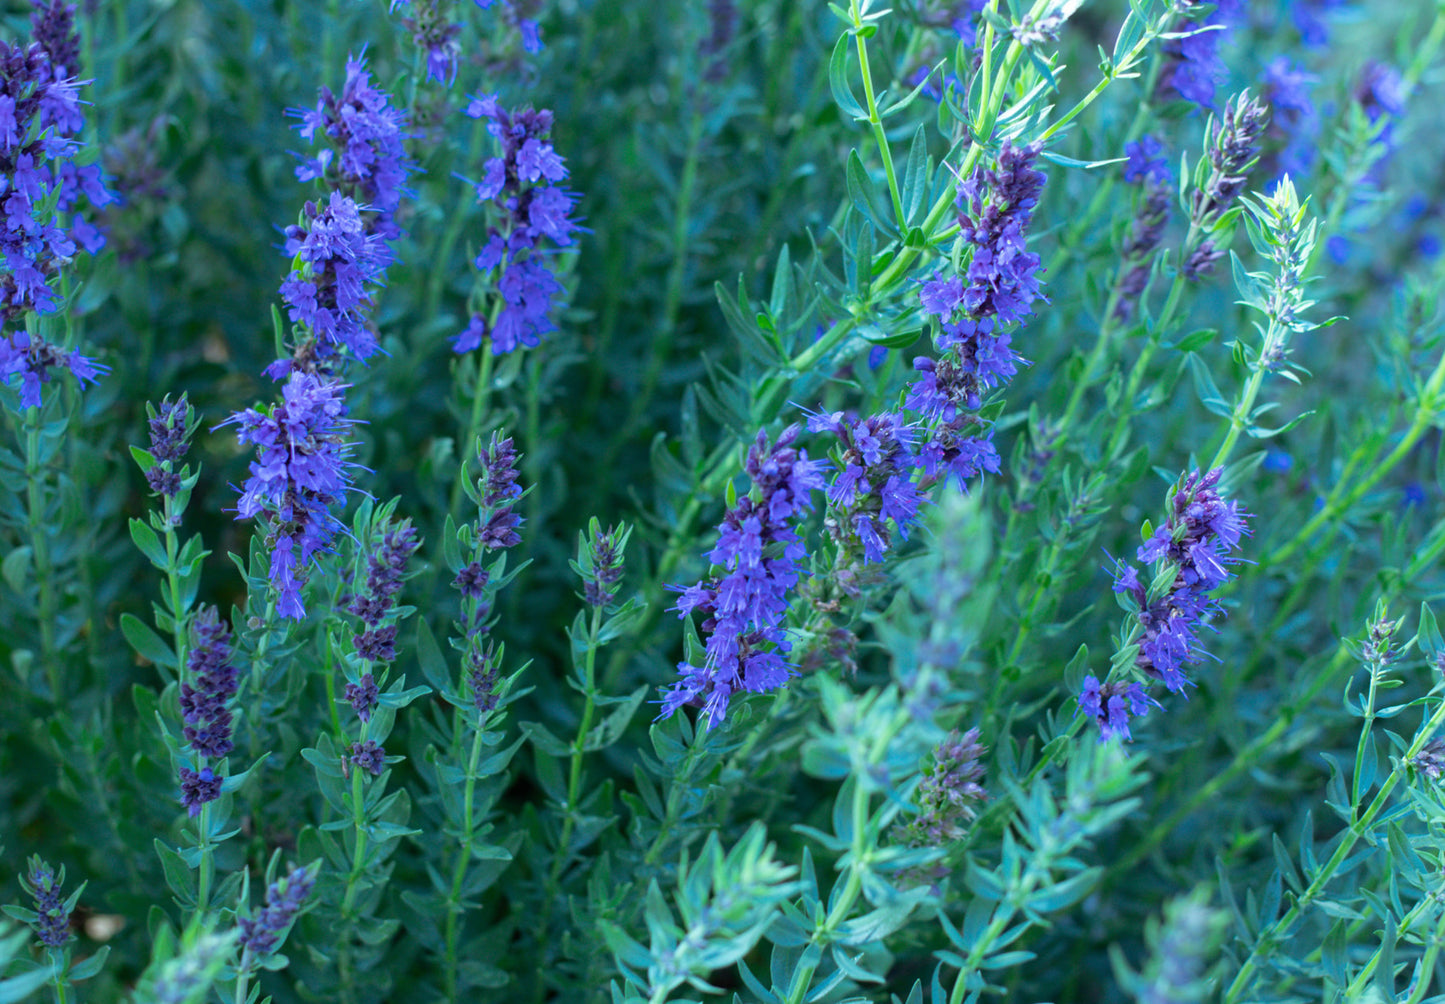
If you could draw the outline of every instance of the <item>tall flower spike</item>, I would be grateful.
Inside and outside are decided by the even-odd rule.
[[[240,931],[239,946],[242,952],[241,970],[248,971],[258,962],[275,953],[309,897],[315,882],[314,871],[309,868],[293,867],[286,876],[268,886],[263,908],[257,916],[238,918],[238,926]]]
[[[389,662],[395,659],[396,624],[383,624],[395,605],[396,595],[401,588],[410,558],[421,544],[409,520],[388,527],[375,553],[369,557],[367,579],[364,591],[351,599],[351,612],[362,619],[365,629],[355,636],[357,655],[372,662]],[[369,715],[362,715],[362,708],[352,701],[364,722]],[[373,706],[375,686],[371,686]]]
[[[1209,594],[1231,577],[1230,566],[1238,561],[1232,554],[1239,549],[1242,536],[1248,535],[1248,513],[1235,501],[1225,501],[1216,490],[1223,469],[1217,468],[1207,473],[1191,472],[1171,495],[1169,517],[1137,551],[1138,562],[1166,566],[1174,571],[1171,582],[1161,594],[1151,598],[1134,565],[1118,561],[1113,589],[1137,616],[1142,630],[1136,666],[1146,677],[1161,681],[1170,692],[1180,692],[1193,683],[1183,674],[1184,666],[1199,660],[1203,653],[1196,631],[1217,608]]]
[[[1232,207],[1245,186],[1248,173],[1258,160],[1260,137],[1268,120],[1268,106],[1245,91],[1232,98],[1226,105],[1223,115],[1211,123],[1207,153],[1211,169],[1205,184],[1193,192],[1190,199],[1191,223],[1196,227],[1207,228]]]
[[[305,203],[302,223],[287,227],[285,252],[296,265],[279,289],[292,322],[303,325],[317,341],[310,355],[323,360],[344,348],[363,361],[380,350],[367,318],[372,305],[372,289],[379,286],[392,258],[383,238],[367,231],[359,204],[334,190],[325,204]],[[297,359],[283,359],[266,370],[276,380],[296,369],[307,369],[308,354],[302,352]]]
[[[492,207],[498,218],[474,264],[481,273],[491,276],[501,301],[494,312],[473,312],[466,329],[452,339],[454,351],[466,354],[490,339],[493,355],[505,354],[521,346],[535,347],[555,327],[550,317],[555,299],[563,290],[547,263],[550,243],[552,249],[572,246],[573,234],[581,228],[569,217],[576,197],[559,185],[567,176],[566,166],[549,141],[553,120],[551,111],[526,108],[508,112],[500,108],[495,95],[474,98],[464,111],[469,117],[489,119],[488,131],[502,146],[502,156],[487,161],[483,180],[475,186],[478,202]]]
[[[21,878],[21,884],[35,900],[35,917],[30,922],[33,930],[42,944],[51,949],[60,949],[73,938],[70,929],[70,917],[71,909],[68,899],[59,892],[65,878],[65,870],[61,868],[58,877],[52,868],[38,856],[32,856],[29,860],[26,875]]]
[[[270,579],[278,594],[278,613],[299,620],[306,615],[301,599],[306,567],[315,555],[329,549],[340,524],[329,508],[342,504],[349,488],[346,431],[350,423],[343,395],[344,385],[328,382],[313,373],[293,372],[283,388],[283,399],[266,413],[253,408],[234,415],[221,425],[237,424],[239,442],[256,445],[257,455],[237,506],[238,519],[265,516],[269,522],[267,545],[271,553]]]
[[[416,169],[405,153],[406,128],[405,113],[392,105],[389,94],[373,85],[363,57],[348,57],[345,82],[340,96],[323,86],[314,109],[291,111],[303,120],[297,131],[313,144],[324,142],[330,147],[301,163],[296,170],[298,181],[320,180],[331,190],[340,192],[367,210],[366,231],[393,240],[401,235],[393,217],[405,193],[406,177]]]
[[[805,451],[792,448],[801,428],[794,424],[783,431],[771,446],[765,431],[760,431],[748,454],[745,470],[753,483],[753,494],[739,499],[719,526],[719,540],[707,558],[723,572],[689,587],[670,587],[682,594],[674,609],[682,616],[696,612],[707,636],[705,657],[700,667],[684,662],[677,666],[682,679],[663,695],[661,717],[668,717],[685,705],[702,706],[708,727],[716,726],[725,716],[730,698],[738,691],[764,692],[780,688],[793,673],[784,658],[789,649],[782,624],[789,604],[788,595],[797,582],[806,548],[789,522],[812,508],[811,492],[824,486],[822,461],[809,460]]]

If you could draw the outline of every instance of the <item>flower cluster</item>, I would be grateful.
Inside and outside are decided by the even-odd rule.
[[[1266,135],[1274,146],[1267,171],[1274,176],[1288,174],[1296,178],[1307,176],[1313,165],[1320,128],[1320,119],[1310,94],[1311,88],[1318,78],[1306,72],[1286,57],[1280,56],[1272,60],[1262,75],[1262,98],[1272,110],[1272,118]]]
[[[719,525],[719,540],[707,558],[723,572],[687,588],[671,587],[683,594],[674,608],[683,617],[696,612],[702,619],[700,626],[707,635],[704,664],[678,663],[681,680],[663,695],[661,717],[669,716],[685,705],[702,706],[709,728],[724,718],[731,696],[738,691],[765,692],[781,687],[792,673],[783,656],[790,650],[782,625],[789,604],[788,594],[801,576],[799,563],[806,553],[803,542],[789,522],[812,508],[811,491],[824,488],[823,462],[808,459],[806,451],[792,448],[801,428],[795,425],[787,427],[770,446],[766,432],[761,430],[748,452],[745,470],[753,484],[753,494],[739,499]]]
[[[1246,513],[1236,501],[1225,501],[1216,490],[1223,470],[1219,467],[1205,474],[1194,470],[1173,491],[1167,523],[1157,529],[1135,554],[1138,562],[1158,567],[1151,587],[1143,584],[1133,563],[1116,561],[1113,590],[1138,622],[1138,651],[1134,666],[1147,678],[1161,682],[1169,692],[1177,694],[1193,684],[1184,673],[1185,665],[1198,661],[1203,654],[1196,631],[1217,608],[1209,594],[1230,578],[1231,556],[1248,530]],[[1147,708],[1145,695],[1120,681],[1103,687],[1091,677],[1079,700],[1107,729],[1107,735],[1128,735],[1126,712],[1137,715]]]
[[[592,527],[592,532],[583,545],[577,570],[584,580],[584,601],[591,607],[604,608],[614,597],[624,571],[624,550],[630,531],[624,528],[621,532],[613,526],[603,531],[598,523]]]
[[[469,471],[464,471],[468,492],[478,505],[478,518],[465,532],[472,545],[470,560],[457,571],[452,584],[461,594],[461,627],[467,640],[463,663],[477,713],[487,713],[498,704],[498,656],[489,635],[495,593],[505,579],[498,570],[504,567],[499,561],[489,568],[481,562],[487,551],[509,549],[522,541],[517,529],[523,520],[513,509],[525,493],[518,484],[517,455],[511,438],[493,432],[489,446],[478,451],[480,475],[474,479]],[[499,579],[493,579],[493,571],[498,571]]]
[[[920,462],[911,448],[915,431],[898,412],[885,412],[863,419],[851,419],[840,413],[810,415],[808,422],[809,431],[832,431],[842,442],[837,471],[825,494],[830,509],[825,525],[833,539],[852,552],[861,550],[866,562],[880,562],[893,543],[888,524],[890,519],[900,538],[906,540],[923,500],[913,476]]]
[[[1150,134],[1144,134],[1136,141],[1126,143],[1125,148],[1126,161],[1123,173],[1124,182],[1131,184],[1140,184],[1148,180],[1166,184],[1172,181],[1172,173],[1165,146],[1162,141]]]
[[[396,624],[384,624],[394,605],[405,576],[409,560],[420,545],[415,530],[408,519],[400,523],[389,525],[375,553],[369,557],[367,577],[364,592],[352,597],[350,611],[362,619],[366,629],[355,637],[356,652],[364,659],[374,662],[389,662],[395,659]]]
[[[66,368],[83,386],[87,381],[94,383],[110,369],[81,354],[78,350],[67,351],[47,341],[41,335],[18,331],[12,334],[0,334],[0,382],[10,384],[15,376],[20,376],[19,404],[21,408],[39,407],[42,403],[41,387],[52,379],[54,369]]]
[[[385,770],[386,758],[386,751],[380,744],[373,740],[357,741],[352,744],[348,758],[351,765],[366,771],[374,776],[378,776]]]
[[[347,60],[345,84],[339,97],[323,85],[315,108],[291,112],[303,120],[298,129],[303,138],[315,143],[323,136],[330,145],[296,167],[296,176],[300,181],[320,180],[329,191],[342,193],[367,210],[367,231],[392,241],[401,235],[393,217],[405,192],[406,177],[416,168],[407,159],[404,142],[407,137],[404,111],[391,105],[389,94],[373,86],[363,58],[352,57]]]
[[[271,523],[266,542],[270,552],[270,579],[278,594],[278,610],[282,615],[300,620],[306,614],[301,599],[305,567],[315,555],[328,549],[340,524],[329,508],[342,503],[348,486],[348,444],[343,436],[348,424],[342,385],[329,382],[312,373],[293,372],[283,388],[282,401],[266,412],[251,408],[235,415],[222,425],[238,424],[238,441],[255,445],[258,451],[237,506],[238,519],[265,515]]]
[[[955,730],[933,752],[933,762],[925,772],[912,800],[918,805],[918,815],[900,830],[900,839],[910,847],[940,847],[960,839],[976,815],[976,806],[988,797],[981,783],[985,771],[979,760],[987,750],[979,741],[979,730],[974,728],[961,735]]]
[[[156,463],[144,472],[148,485],[154,493],[172,499],[180,492],[182,482],[182,466],[195,426],[195,417],[184,392],[176,402],[165,398],[158,409],[149,409],[150,454]]]
[[[1260,136],[1268,120],[1268,106],[1245,91],[1231,99],[1227,104],[1221,118],[1212,122],[1208,142],[1207,154],[1211,168],[1207,183],[1191,194],[1190,206],[1192,223],[1205,228],[1215,221],[1233,205],[1245,186],[1248,172],[1258,160]]]
[[[267,889],[263,908],[258,916],[238,918],[240,936],[238,944],[242,952],[241,971],[249,971],[258,962],[275,953],[309,897],[316,880],[313,868],[293,867],[285,877],[270,884]]]
[[[1208,176],[1190,195],[1190,234],[1211,234],[1198,241],[1185,258],[1183,272],[1187,279],[1197,280],[1212,273],[1215,264],[1225,256],[1225,250],[1217,245],[1212,235],[1245,188],[1248,174],[1258,161],[1261,136],[1268,119],[1268,106],[1245,91],[1228,101],[1221,119],[1210,121],[1207,156],[1210,167]]]
[[[70,929],[70,905],[60,891],[65,879],[65,872],[63,866],[58,874],[38,856],[33,856],[27,861],[27,873],[21,877],[21,884],[35,900],[35,916],[30,922],[35,933],[42,944],[51,949],[60,949],[73,938]]]
[[[36,30],[41,41],[25,46],[0,43],[0,194],[4,217],[0,229],[0,256],[6,268],[0,278],[0,321],[12,321],[26,311],[50,314],[61,304],[49,280],[77,254],[77,245],[94,254],[105,243],[102,235],[77,211],[83,200],[98,208],[113,200],[96,165],[78,165],[73,161],[80,145],[73,138],[85,125],[74,72],[73,8],[56,2],[36,13]],[[72,61],[66,65],[53,61],[56,57]]]
[[[1163,47],[1165,62],[1158,79],[1157,93],[1166,98],[1181,98],[1207,109],[1214,109],[1216,88],[1227,72],[1219,53],[1219,45],[1225,30],[1219,27],[1224,21],[1217,10],[1203,24],[1188,20],[1177,28],[1178,37],[1168,38]]]
[[[1026,234],[1047,176],[1034,167],[1042,147],[1036,144],[1018,147],[1006,142],[993,167],[980,166],[958,185],[959,232],[973,248],[965,276],[936,274],[922,285],[920,296],[923,314],[940,319],[941,332],[935,340],[940,359],[916,358],[913,365],[921,375],[910,388],[905,406],[924,415],[929,431],[917,450],[926,481],[950,476],[961,491],[980,471],[998,472],[999,460],[988,430],[975,414],[986,391],[1011,381],[1021,359],[1013,350],[1008,326],[1031,316],[1035,299],[1040,299],[1040,256],[1027,250]]]
[[[526,108],[509,113],[501,109],[494,95],[474,99],[464,111],[471,117],[489,119],[488,131],[502,145],[503,154],[486,162],[484,179],[474,186],[479,203],[491,205],[501,218],[489,228],[487,239],[474,264],[483,275],[492,276],[501,301],[491,315],[474,310],[467,327],[452,340],[456,353],[470,352],[490,339],[493,354],[505,354],[523,345],[533,347],[555,327],[550,317],[554,298],[564,290],[549,267],[544,241],[558,248],[570,246],[579,225],[569,218],[575,197],[557,184],[567,178],[567,169],[548,138],[554,121],[551,111]]]
[[[266,370],[276,380],[295,370],[314,368],[316,361],[332,356],[342,347],[363,361],[380,350],[366,315],[373,304],[371,286],[379,286],[392,257],[382,237],[367,231],[359,204],[334,190],[325,204],[305,203],[302,223],[286,227],[285,251],[296,264],[279,289],[293,323],[304,325],[316,341],[309,351],[299,351],[294,359],[281,359]]]
[[[201,762],[200,771],[183,766],[179,772],[183,801],[190,816],[198,816],[203,805],[218,798],[221,792],[221,779],[214,770],[232,750],[232,714],[228,705],[238,691],[238,673],[233,663],[229,627],[220,617],[215,607],[204,607],[194,621],[194,642],[187,659],[189,679],[180,685],[180,703],[184,723],[183,732],[185,739]]]
[[[461,50],[459,39],[461,25],[449,20],[445,8],[450,5],[443,0],[392,0],[389,10],[394,12],[398,6],[408,6],[410,11],[401,21],[411,31],[414,43],[426,53],[427,78],[449,87],[455,82]]]
[[[524,50],[533,54],[540,52],[543,47],[539,26],[534,17],[527,17],[518,8],[518,4],[512,0],[500,0],[501,11],[505,20],[519,32]],[[499,0],[474,0],[481,9],[490,9]]]
[[[1129,724],[1130,718],[1144,715],[1151,704],[1158,706],[1156,701],[1149,697],[1143,686],[1135,681],[1118,681],[1102,684],[1093,674],[1086,676],[1078,701],[1080,708],[1094,719],[1100,731],[1100,741],[1106,741],[1117,736],[1126,742],[1132,740]]]

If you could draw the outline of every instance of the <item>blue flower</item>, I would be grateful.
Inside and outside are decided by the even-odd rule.
[[[547,263],[552,249],[571,246],[579,225],[571,218],[576,196],[560,187],[568,171],[548,138],[554,120],[551,111],[525,108],[508,113],[500,108],[495,96],[475,96],[464,112],[472,118],[489,118],[488,132],[502,145],[502,155],[488,160],[482,182],[475,184],[478,201],[491,206],[497,219],[474,263],[479,271],[492,274],[500,301],[492,316],[472,311],[466,328],[453,338],[453,350],[461,354],[480,348],[484,341],[491,340],[493,354],[506,354],[521,346],[534,347],[555,327],[550,317],[558,297],[564,290]]]
[[[1182,669],[1202,656],[1196,630],[1217,607],[1208,594],[1229,579],[1242,536],[1248,535],[1248,513],[1235,501],[1224,501],[1216,489],[1223,470],[1218,468],[1207,473],[1191,472],[1172,494],[1168,520],[1136,552],[1138,562],[1168,567],[1174,572],[1169,588],[1152,599],[1132,564],[1116,560],[1113,589],[1137,617],[1142,631],[1136,665],[1147,677],[1161,681],[1170,692],[1180,692],[1192,684]]]
[[[773,445],[761,431],[749,451],[745,469],[753,484],[753,493],[738,500],[719,526],[719,539],[707,558],[723,572],[689,587],[669,587],[682,594],[674,609],[682,616],[696,612],[707,636],[703,666],[679,663],[680,681],[663,694],[661,717],[668,717],[685,705],[701,706],[709,728],[724,718],[731,696],[739,691],[766,692],[782,686],[793,672],[783,656],[790,650],[782,625],[788,606],[788,595],[800,577],[804,546],[790,522],[812,508],[812,491],[824,488],[823,463],[792,447],[800,430],[796,424],[784,430]]]
[[[1173,180],[1168,159],[1164,156],[1166,148],[1162,142],[1152,135],[1145,134],[1137,141],[1126,143],[1125,150],[1127,160],[1124,169],[1123,176],[1126,183],[1137,184],[1151,178],[1162,184],[1168,184]]]
[[[342,505],[349,486],[346,431],[350,423],[343,394],[344,385],[329,382],[315,374],[296,370],[283,387],[283,399],[266,413],[252,408],[236,414],[221,425],[238,424],[238,441],[255,445],[258,451],[237,506],[237,519],[264,516],[271,522],[266,542],[271,553],[270,581],[278,593],[278,613],[299,620],[306,615],[300,596],[307,564],[319,553],[327,551],[341,526],[330,507]]]
[[[1133,740],[1129,725],[1130,718],[1144,715],[1151,704],[1158,707],[1158,703],[1150,698],[1139,683],[1119,681],[1102,685],[1094,675],[1087,675],[1077,702],[1082,710],[1095,719],[1100,731],[1100,743],[1119,736],[1125,742]]]

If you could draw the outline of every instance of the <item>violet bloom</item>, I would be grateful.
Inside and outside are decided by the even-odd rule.
[[[375,776],[379,776],[385,769],[386,752],[382,746],[374,741],[368,740],[353,744],[348,757],[350,763],[355,767],[366,771]]]
[[[539,53],[543,47],[538,22],[533,18],[524,16],[524,11],[536,5],[527,2],[515,3],[511,0],[500,0],[500,10],[505,20],[518,31],[525,51],[532,54]],[[497,0],[475,0],[477,6],[485,10],[493,7]]]
[[[33,856],[28,860],[27,874],[21,878],[22,887],[34,898],[36,918],[29,923],[42,944],[51,949],[60,949],[73,938],[70,929],[70,911],[66,904],[68,898],[59,891],[64,882],[65,873],[63,866],[58,874],[38,856]]]
[[[42,406],[41,386],[52,379],[55,371],[62,369],[69,370],[82,387],[88,382],[93,384],[110,369],[75,351],[68,352],[36,335],[18,331],[8,335],[0,334],[0,382],[10,385],[16,376],[20,376],[19,401],[21,409]]]
[[[1198,661],[1203,653],[1196,631],[1218,608],[1209,594],[1229,579],[1242,536],[1248,535],[1247,514],[1237,501],[1225,501],[1216,490],[1223,469],[1217,468],[1207,473],[1191,472],[1172,494],[1168,519],[1136,553],[1138,562],[1173,568],[1173,582],[1163,594],[1151,599],[1137,569],[1129,562],[1117,561],[1113,589],[1137,615],[1142,631],[1136,665],[1147,677],[1161,681],[1169,692],[1181,692],[1193,683],[1183,672],[1185,666]]]
[[[72,138],[85,125],[72,68],[56,66],[42,43],[20,46],[0,43],[0,178],[6,179],[0,199],[0,264],[0,322],[13,321],[27,311],[49,314],[60,308],[60,299],[48,282],[76,255],[78,247],[94,254],[104,244],[103,236],[76,211],[85,200],[98,207],[114,199],[105,189],[99,166],[74,164],[80,144]],[[58,37],[69,30],[42,10],[47,42],[63,57],[69,50]]]
[[[409,520],[389,525],[377,549],[368,559],[367,579],[364,591],[353,597],[350,604],[350,611],[362,619],[366,629],[354,636],[356,651],[360,657],[372,662],[389,662],[395,659],[396,624],[383,624],[395,606],[397,594],[406,575],[407,564],[420,543]]]
[[[382,237],[367,231],[359,204],[334,190],[325,204],[305,203],[305,223],[286,227],[285,253],[300,265],[279,288],[291,321],[305,327],[316,339],[314,355],[324,359],[344,348],[363,361],[380,350],[366,316],[373,305],[372,289],[379,286],[392,257]],[[288,358],[267,368],[273,379],[303,366]]]
[[[487,161],[483,180],[475,185],[478,202],[492,207],[500,220],[489,229],[487,239],[474,263],[479,271],[492,276],[501,304],[494,321],[480,311],[472,313],[467,327],[453,339],[454,351],[465,354],[490,339],[492,354],[504,354],[522,346],[534,347],[555,327],[550,317],[556,296],[564,291],[546,262],[551,249],[569,247],[579,226],[569,217],[576,197],[559,185],[567,176],[567,169],[548,138],[554,121],[551,111],[525,108],[506,113],[493,95],[474,98],[464,112],[472,118],[489,118],[488,132],[502,145],[502,156]]]
[[[1141,684],[1136,682],[1118,681],[1102,685],[1093,675],[1089,675],[1077,700],[1080,708],[1094,719],[1100,730],[1100,743],[1119,736],[1125,742],[1133,740],[1129,725],[1130,718],[1144,715],[1151,704],[1158,706],[1147,694]]]
[[[681,616],[696,612],[708,637],[702,666],[678,663],[681,680],[663,694],[661,717],[668,717],[685,705],[702,706],[708,728],[723,720],[732,694],[742,690],[758,693],[780,688],[793,673],[784,657],[790,649],[782,626],[789,604],[788,595],[799,579],[805,547],[790,522],[812,508],[811,491],[824,487],[823,463],[792,447],[801,428],[794,424],[783,431],[772,446],[762,430],[748,452],[745,470],[753,483],[753,493],[738,500],[719,526],[719,540],[707,558],[723,572],[689,587],[671,587],[682,594],[675,608]]]
[[[1161,241],[1174,199],[1174,191],[1167,181],[1162,182],[1149,178],[1146,183],[1145,193],[1140,199],[1121,248],[1121,261],[1116,284],[1117,295],[1114,314],[1118,320],[1126,322],[1131,318],[1149,280],[1153,256]]]
[[[966,179],[960,181],[956,201],[961,235],[973,248],[961,305],[973,319],[994,316],[1003,324],[1022,321],[1032,314],[1032,302],[1041,296],[1038,277],[1040,257],[1026,250],[1025,235],[1047,176],[1034,167],[1042,146],[1035,144],[1019,148],[1007,142],[999,153],[996,167],[979,167]]]
[[[1260,138],[1269,117],[1269,109],[1263,102],[1251,96],[1247,90],[1230,99],[1221,117],[1213,122],[1207,141],[1211,171],[1204,185],[1190,194],[1191,226],[1208,231],[1234,204],[1245,187],[1248,175],[1257,162],[1260,149]]]
[[[1157,84],[1157,92],[1167,98],[1176,96],[1207,109],[1214,109],[1216,88],[1227,72],[1218,51],[1225,28],[1215,27],[1223,23],[1216,12],[1203,25],[1189,20],[1176,29],[1187,37],[1166,40],[1163,47],[1165,62]]]
[[[238,691],[238,672],[233,662],[229,627],[220,617],[215,607],[203,607],[193,623],[193,643],[187,658],[187,679],[180,684],[180,704],[184,721],[183,734],[193,753],[199,758],[200,768],[183,767],[178,770],[182,799],[190,816],[197,816],[205,804],[220,797],[222,780],[211,765],[219,767],[234,747],[232,739],[233,716],[229,706]]]
[[[177,401],[164,400],[158,409],[147,408],[151,412],[148,421],[151,442],[149,451],[155,463],[145,474],[149,486],[154,493],[171,498],[179,493],[181,485],[181,471],[184,459],[189,447],[189,440],[194,431],[193,412],[189,405],[187,397],[184,392]]]
[[[1125,144],[1126,162],[1123,173],[1124,181],[1131,184],[1139,184],[1150,178],[1161,184],[1171,183],[1173,177],[1164,144],[1154,136],[1145,133],[1139,140]]]
[[[239,424],[238,441],[255,445],[258,449],[237,508],[238,518],[266,517],[270,523],[266,544],[271,551],[270,581],[278,593],[278,613],[299,620],[306,614],[300,597],[307,565],[317,553],[327,551],[340,525],[330,508],[342,504],[349,486],[347,473],[349,445],[344,438],[348,425],[342,385],[328,382],[316,374],[294,371],[283,388],[283,400],[266,412],[251,408],[234,415],[221,425]]]
[[[295,169],[298,181],[319,180],[332,192],[339,192],[367,210],[366,231],[393,240],[401,235],[392,218],[404,194],[407,175],[416,169],[406,156],[404,141],[408,138],[404,111],[391,105],[389,94],[373,86],[364,58],[348,57],[344,87],[339,97],[323,86],[315,108],[290,112],[303,120],[297,131],[313,144],[324,141],[330,147],[305,160]]]
[[[205,607],[198,613],[193,626],[193,644],[187,659],[188,680],[180,685],[180,701],[184,722],[184,736],[193,751],[203,759],[221,760],[232,751],[232,715],[228,706],[238,691],[238,673],[232,661],[229,626],[221,620],[216,607]]]
[[[373,675],[369,672],[363,674],[358,683],[348,683],[345,689],[345,697],[362,723],[368,723],[378,702],[379,692]]]
[[[427,78],[448,87],[454,83],[458,70],[458,63],[461,53],[461,45],[458,39],[463,28],[446,17],[438,0],[392,0],[389,10],[394,11],[398,5],[408,6],[409,12],[401,21],[411,31],[414,44],[426,52]]]
[[[256,917],[238,917],[239,939],[238,944],[242,954],[241,970],[248,971],[260,960],[274,954],[305,904],[314,886],[315,876],[310,868],[292,867],[285,877],[270,884],[266,890],[264,907]]]
[[[893,545],[893,532],[906,541],[924,498],[913,478],[919,462],[911,450],[916,431],[899,413],[885,412],[863,419],[847,419],[840,413],[810,415],[808,422],[809,431],[833,431],[843,443],[838,470],[825,494],[830,507],[825,525],[833,539],[854,553],[861,551],[865,562],[881,562]]]
[[[1272,60],[1261,76],[1263,101],[1271,108],[1272,117],[1266,134],[1278,149],[1271,159],[1269,171],[1273,176],[1288,174],[1297,178],[1308,174],[1313,164],[1320,126],[1319,117],[1309,92],[1318,78],[1306,72],[1286,57],[1280,56]]]

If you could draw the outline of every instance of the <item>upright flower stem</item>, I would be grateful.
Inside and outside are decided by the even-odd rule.
[[[572,748],[569,770],[565,815],[561,832],[548,876],[538,931],[539,942],[546,939],[550,925],[555,900],[561,895],[560,885],[562,872],[569,860],[569,847],[575,828],[580,794],[585,741],[591,730],[595,709],[595,672],[602,612],[602,606],[593,606],[590,618],[584,667],[585,684],[583,712]],[[536,999],[539,1003],[545,996],[545,982],[539,970],[536,986]]]
[[[41,654],[52,699],[58,706],[63,696],[63,675],[57,650],[55,627],[56,599],[46,528],[44,524],[46,499],[40,444],[40,407],[25,408],[25,423],[27,502],[27,522],[39,593],[38,616],[41,639]]]
[[[850,0],[850,14],[852,21],[859,68],[865,96],[869,124],[879,151],[888,186],[896,223],[900,233],[906,228],[907,223],[889,144],[882,120],[879,116],[867,49],[867,36],[863,32],[864,22],[861,16],[859,0]],[[985,62],[984,79],[988,80],[988,66]],[[991,38],[992,26],[988,29]]]
[[[1321,867],[1307,888],[1297,895],[1286,913],[1262,932],[1225,993],[1224,1004],[1234,1004],[1248,991],[1261,957],[1269,955],[1288,935],[1291,928],[1320,895],[1342,866],[1359,840],[1365,838],[1379,815],[1385,808],[1393,791],[1409,769],[1404,762],[1417,755],[1445,721],[1445,700],[1441,700],[1432,715],[1425,723],[1400,762],[1380,785],[1377,793],[1363,813],[1358,815],[1341,836],[1333,854]]]
[[[459,943],[463,910],[462,888],[472,853],[472,843],[475,831],[474,804],[477,769],[482,750],[484,730],[479,721],[474,733],[463,790],[463,825],[457,848],[457,859],[453,869],[445,922],[445,957],[444,980],[446,1000],[453,1002],[458,1000]],[[455,714],[459,722],[464,717],[459,709]]]
[[[478,436],[482,421],[488,411],[494,362],[494,357],[489,345],[484,343],[481,349],[475,388],[467,429],[459,445],[459,450],[470,451]],[[462,495],[461,480],[454,478],[449,499],[447,515],[455,515]]]

